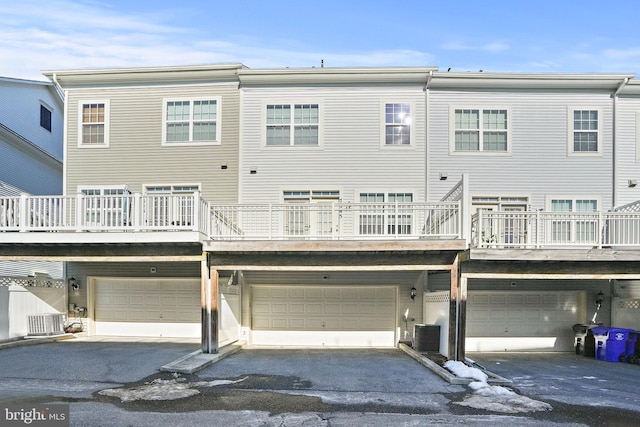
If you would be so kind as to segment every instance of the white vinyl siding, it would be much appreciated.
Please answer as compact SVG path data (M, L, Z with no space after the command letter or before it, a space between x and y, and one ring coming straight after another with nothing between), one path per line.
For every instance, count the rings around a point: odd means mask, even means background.
M270 104L266 106L266 146L319 146L319 108L318 104Z
M209 202L237 203L238 199L239 92L236 84L215 84L138 87L123 87L103 89L72 89L68 90L67 151L65 155L66 194L75 194L78 187L93 184L114 186L128 183L132 193L143 193L142 183L201 183L202 198ZM220 99L217 118L221 144L193 143L177 143L170 146L162 145L164 104L169 100ZM87 99L110 99L109 149L97 151L78 148L78 102Z
M357 202L362 189L376 191L380 189L405 189L408 183L421 183L425 180L426 136L426 115L423 86L362 86L346 87L339 85L308 88L296 86L290 87L253 87L243 84L242 93L243 110L240 180L240 203L281 202L283 190L289 190L294 176L297 189L338 189L344 202ZM320 111L318 147L266 146L265 123L266 105L284 104L281 100L291 104L318 103ZM397 100L410 103L412 108L412 146L384 146L384 107L386 100ZM415 201L424 201L424 186L420 186L413 192ZM253 165L257 168L257 174L249 174Z
M164 99L163 127L163 144L168 145L201 144L220 144L220 128L219 124L220 116L220 102L219 98L209 98L205 99L193 99L183 100Z
M109 147L109 132L110 102L105 100L103 101L81 101L79 107L79 134L78 147Z
M602 152L601 119L602 112L596 108L585 107L581 108L577 107L570 107L568 114L568 124L569 132L568 151L570 155L598 154Z
M429 138L426 173L427 200L439 200L452 189L451 179L465 173L470 177L474 195L527 195L533 210L545 208L545 198L551 188L561 194L590 194L602 196L601 206L608 210L611 206L613 153L611 144L601 143L601 155L588 154L573 156L567 156L568 107L585 105L600 111L601 141L611 141L613 137L612 104L609 91L586 92L554 89L512 89L503 91L495 89L474 90L433 88L429 92ZM453 144L453 122L455 109L473 108L475 106L507 110L509 117L509 153L485 152L455 152ZM617 158L621 161L631 160L629 150L625 150L625 157L621 151ZM636 190L634 200L630 190L627 201L638 200ZM633 172L629 166L623 185ZM450 179L441 181L440 173L446 173ZM636 111L640 111L640 103L635 103ZM617 143L617 149L623 148Z
M453 126L450 138L453 144L452 151L458 153L480 152L497 153L506 153L510 151L509 138L509 114L507 109L501 108L453 108L451 113Z

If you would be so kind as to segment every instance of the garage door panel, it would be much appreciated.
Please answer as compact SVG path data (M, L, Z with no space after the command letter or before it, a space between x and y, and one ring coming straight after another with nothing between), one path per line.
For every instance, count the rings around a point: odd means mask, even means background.
M180 336L186 335L173 335L179 331L185 331L200 330L200 320L201 314L199 289L200 281L196 279L132 279L106 278L96 280L94 290L94 311L96 330L96 334L121 335ZM193 338L200 337L198 332Z
M323 286L316 287L302 286L253 286L252 291L252 344L288 345L319 345L356 346L363 345L360 338L353 340L352 333L362 333L369 336L366 345L395 345L396 288L331 287ZM275 308L276 304L285 304L288 310L285 314ZM303 339L299 337L307 333ZM348 334L350 339L344 339Z
M471 351L573 351L573 334L571 326L578 322L579 302L578 292L570 291L545 292L535 291L502 292L496 291L470 291L469 295L466 350Z

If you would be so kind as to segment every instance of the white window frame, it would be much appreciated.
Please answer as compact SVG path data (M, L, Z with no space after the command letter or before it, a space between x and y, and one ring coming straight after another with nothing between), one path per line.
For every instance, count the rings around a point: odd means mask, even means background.
M380 147L384 149L398 149L415 148L415 114L416 110L414 102L405 100L386 100L380 103ZM410 141L409 144L386 144L386 129L388 125L394 125L386 122L386 107L390 104L408 104L410 109L409 136Z
M356 203L364 203L360 201L362 195L382 195L383 200L379 202L371 202L375 205L368 209L361 208L358 214L357 222L354 226L354 233L364 237L369 236L395 236L400 235L409 236L414 234L417 230L414 215L410 212L401 213L390 212L386 209L379 209L374 206L378 203L384 206L396 203L389 201L391 195L411 195L412 202L397 202L402 204L407 203L411 204L417 203L416 198L418 192L413 189L400 189L396 191L391 190L385 191L370 189L354 192L354 199ZM370 230L378 228L379 233L361 233L363 225Z
M512 113L511 108L501 105L451 105L449 113L449 155L478 156L512 156ZM478 130L479 136L479 149L476 151L462 151L456 150L455 138L456 132L456 127L455 118L456 110L478 110L479 114L479 126ZM505 130L507 135L506 142L507 146L505 151L500 151L484 150L484 141L483 137L484 127L483 114L485 110L502 110L506 111L507 117L507 129Z
M298 150L303 149L317 149L323 147L323 107L322 103L316 100L298 100L294 101L290 100L271 100L268 102L264 102L262 106L262 121L261 125L262 139L262 147L269 149L294 149ZM318 131L318 143L314 145L310 144L295 144L295 105L317 105L318 109L318 120L316 124ZM267 142L267 128L269 125L267 122L267 108L270 106L290 106L291 120L289 124L289 145L269 145ZM298 125L307 125L303 123Z
M182 200L174 204L169 205L166 200L160 199L154 200L153 206L148 207L154 211L152 218L159 221L161 225L191 226L192 224L184 219L186 213L198 208L197 206L193 206L190 200ZM201 184L191 183L189 184L144 184L142 187L145 196L154 195L162 196L183 195L189 195L197 192L201 192ZM150 188L163 189L155 191L149 191ZM188 188L188 190L183 190L183 188Z
M570 200L572 203L572 208L571 213L581 213L576 210L577 201L585 200L596 202L596 208L594 213L600 212L602 208L601 201L601 197L592 195L584 196L577 196L573 195L569 196L563 195L548 195L545 199L545 210L549 212L564 212L562 211L552 211L552 201L557 200ZM579 243L585 243L585 241L579 239L580 235L579 227L589 227L593 221L587 220L582 220L580 221L571 221L568 225L558 221L559 226L565 226L569 234L569 239L565 239L572 244ZM590 244L596 241L596 237L592 240L587 240L586 243ZM554 230L549 231L553 234L549 237L553 238ZM596 232L600 232L600 230L596 230Z
M82 100L78 101L78 110L77 115L78 119L77 140L77 146L80 148L108 148L110 144L110 101L102 99L103 100ZM85 123L83 121L83 106L91 104L104 104L104 122L102 123L104 127L104 143L93 144L89 143L83 143L83 128ZM96 122L93 124L98 124L102 122Z
M567 135L567 152L569 156L601 156L603 143L602 133L603 119L603 111L601 107L587 106L569 106L567 112L567 124L568 130ZM574 133L581 130L574 129L574 111L596 111L598 115L598 129L595 131L597 139L597 151L574 151Z
M117 224L121 226L130 225L131 218L129 218L131 206L123 199L129 193L127 185L121 185L119 186L77 186L78 193L87 196L100 196L92 199L85 201L85 225L92 226L103 226L107 224L113 225ZM106 203L106 199L102 200L101 196L106 196L105 192L111 193L110 195L123 196L123 198L114 198L109 205ZM94 194L88 195L87 192L95 192L100 194Z
M515 246L525 244L529 238L529 228L525 217L518 216L518 212L527 212L531 210L530 197L525 195L498 196L494 195L472 195L471 207L472 215L475 215L481 209L489 211L512 211L517 213L510 217L509 214L504 214L504 217L494 222L486 222L478 226L482 227L479 237L483 244L488 245L498 244L502 245L506 244Z
M331 208L332 204L341 200L341 194L340 190L305 190L281 190L282 201L286 206L284 210L283 225L284 229L283 234L294 237L299 236L327 237L335 234L339 231L335 225L339 222L337 217L338 213Z
M221 96L210 96L208 97L193 97L163 98L162 115L162 145L173 147L196 146L200 146L221 145L222 111ZM216 101L216 134L214 140L198 141L193 141L194 125L194 121L193 117L194 111L193 105L195 101ZM169 102L189 102L189 137L188 141L167 141L167 107Z

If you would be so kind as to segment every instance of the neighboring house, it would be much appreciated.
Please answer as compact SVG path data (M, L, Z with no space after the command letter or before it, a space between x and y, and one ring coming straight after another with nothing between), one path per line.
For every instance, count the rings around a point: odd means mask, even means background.
M571 351L573 344L572 324L591 320L599 292L606 298L597 320L626 326L640 323L640 311L615 307L623 289L640 289L640 212L629 212L635 194L629 186L636 166L624 153L636 151L635 87L630 75L572 75L441 73L434 67L259 69L230 65L60 71L43 73L63 89L66 104L65 197L50 200L56 211L43 221L5 227L23 233L0 233L0 258L12 251L28 258L54 254L67 261L67 275L81 284L69 302L86 308L89 334L202 337L203 352L239 339L253 344L323 346L391 346L412 337L415 324L440 324L440 351L458 360L468 350ZM626 292L626 308L640 296ZM28 213L27 200L20 200L22 211ZM625 204L625 213L611 212Z
M0 225L8 225L15 213L7 198L19 198L21 194L38 195L62 195L63 169L62 164L63 142L63 99L52 83L10 78L0 78ZM63 279L63 263L37 260L25 261L0 261L0 316L6 319L0 328L0 340L25 335L27 331L27 315L31 309L43 311L65 310L65 296L52 305L48 303L40 303L41 297L31 298L21 291L39 282L34 278L53 279L57 283Z

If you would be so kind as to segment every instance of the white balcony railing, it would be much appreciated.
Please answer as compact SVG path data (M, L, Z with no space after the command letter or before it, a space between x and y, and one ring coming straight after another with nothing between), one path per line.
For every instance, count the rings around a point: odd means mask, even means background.
M182 195L124 194L99 196L79 194L75 196L38 196L0 197L0 232L82 232L145 231L199 231L205 238L231 240L306 239L401 239L438 238L459 239L461 226L460 202L416 203L383 203L379 204L335 202L331 203L223 205L213 205L201 199L199 193Z
M417 203L362 203L329 202L325 203L301 204L282 203L246 205L211 205L211 235L212 239L231 240L284 240L307 239L330 240L355 239L361 240L376 239L460 238L461 219L460 202Z
M182 195L165 195L133 194L99 196L79 194L75 196L36 196L24 195L17 197L0 197L0 231L32 232L99 231L197 231L209 235L207 218L210 205L201 199L199 193Z
M603 212L583 213L561 212L529 211L524 212L479 210L472 218L472 247L483 248L554 248L577 247L593 248L614 247L640 247L640 212Z

